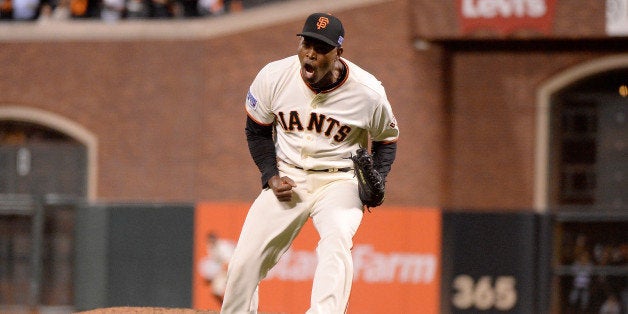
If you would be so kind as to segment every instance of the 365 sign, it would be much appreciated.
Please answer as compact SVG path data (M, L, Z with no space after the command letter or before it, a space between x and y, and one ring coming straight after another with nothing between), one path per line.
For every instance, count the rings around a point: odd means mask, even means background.
M542 34L550 34L554 15L555 4L556 0L458 0L458 9L461 31L464 35L478 31L496 32L502 35L510 34L522 30L529 30L536 31Z
M473 309L483 311L493 309L500 311L510 311L517 305L517 293L516 280L514 276L499 276L495 277L489 276L482 276L476 279L467 274L462 274L455 277L452 284L454 291L451 302L456 309L465 310Z
M542 288L537 279L538 274L537 245L541 240L537 230L539 221L534 213L520 212L513 213L499 212L475 212L445 211L443 215L443 236L447 238L442 247L442 262L443 302L444 312L455 314L488 313L528 314L545 313L538 297Z

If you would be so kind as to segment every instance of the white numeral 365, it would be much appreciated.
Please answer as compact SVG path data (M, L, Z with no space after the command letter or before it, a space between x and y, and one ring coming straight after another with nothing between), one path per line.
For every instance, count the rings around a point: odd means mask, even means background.
M467 309L474 307L480 310L487 310L494 307L499 310L510 310L515 306L517 301L516 280L513 276L497 276L493 285L491 276L482 276L476 282L470 275L458 275L453 281L454 294L452 298L452 302L455 307L461 309Z

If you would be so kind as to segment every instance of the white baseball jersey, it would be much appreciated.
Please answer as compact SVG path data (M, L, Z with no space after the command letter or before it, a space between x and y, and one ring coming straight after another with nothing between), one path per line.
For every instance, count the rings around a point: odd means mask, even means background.
M333 89L318 94L309 88L300 75L301 66L297 55L267 64L258 74L251 85L246 100L246 110L250 118L263 125L275 125L275 145L278 159L286 163L306 169L323 169L351 167L353 162L347 158L360 147L367 147L370 135L373 141L395 142L399 134L398 126L382 85L374 76L344 58L340 59L347 70L344 82Z

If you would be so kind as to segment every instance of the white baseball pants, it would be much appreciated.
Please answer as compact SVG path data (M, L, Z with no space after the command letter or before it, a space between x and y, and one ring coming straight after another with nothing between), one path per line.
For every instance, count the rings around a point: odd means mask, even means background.
M309 217L313 220L314 226L320 237L317 247L318 262L313 281L309 314L319 313L324 314L345 313L352 285L353 269L351 250L353 244L352 239L360 225L363 214L362 205L357 192L357 182L352 171L331 173L321 172L308 172L286 165L280 164L280 175L292 178L297 186L293 191L292 202L279 202L271 189L264 189L252 205L245 220L236 249L229 265L226 291L221 314L257 313L258 303L258 284L286 251Z

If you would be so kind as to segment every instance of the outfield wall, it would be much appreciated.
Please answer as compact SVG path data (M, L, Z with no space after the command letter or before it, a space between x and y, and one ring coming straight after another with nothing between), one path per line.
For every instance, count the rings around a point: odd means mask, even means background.
M500 313L538 313L549 307L549 263L545 254L549 238L543 216L534 213L446 211L440 209L384 206L365 214L362 225L354 239L355 278L348 313L474 313L479 310ZM211 286L199 273L200 261L208 255L206 239L209 232L235 244L248 207L247 203L219 203L207 202L194 205L107 204L84 207L77 217L75 283L75 307L80 310L119 306L153 306L218 310L219 304L211 295ZM318 237L309 221L289 251L261 284L260 311L277 313L302 313L307 309L313 273L316 262L315 248Z

